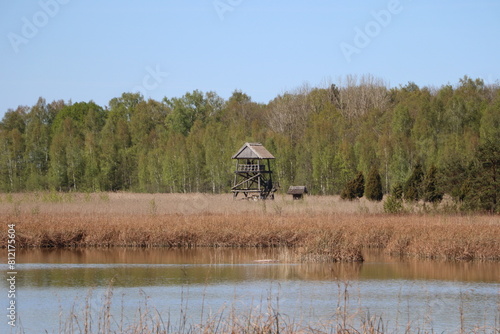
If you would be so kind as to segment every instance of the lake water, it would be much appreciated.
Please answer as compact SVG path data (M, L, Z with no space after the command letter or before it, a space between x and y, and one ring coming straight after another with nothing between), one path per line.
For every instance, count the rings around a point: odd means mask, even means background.
M12 332L4 315L0 329L1 333L17 332L22 326L24 333L58 333L66 330L77 333L84 328L86 322L93 322L93 332L97 332L97 326L106 322L98 317L108 313L111 327L118 330L124 326L154 318L175 328L207 322L236 314L242 319L255 314L279 313L280 320L290 324L307 325L327 331L330 324L345 321L359 328L362 321L372 316L380 320L387 332L403 332L408 325L414 333L420 329L451 333L477 328L479 332L492 333L500 331L500 262L447 262L392 258L375 251L365 251L365 262L353 264L290 264L274 262L255 262L264 259L278 259L281 250L238 249L205 249L183 250L155 249L88 249L84 250L38 250L18 251L16 293L18 325ZM7 283L3 280L2 289L7 289Z

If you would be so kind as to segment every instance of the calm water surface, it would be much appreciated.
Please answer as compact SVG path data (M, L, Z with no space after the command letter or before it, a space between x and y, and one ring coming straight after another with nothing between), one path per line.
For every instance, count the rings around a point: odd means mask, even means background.
M270 308L279 312L287 322L317 325L326 324L339 319L339 312L346 308L354 324L368 314L381 317L388 329L402 331L409 324L416 332L418 328L450 333L459 331L461 326L470 329L481 327L486 333L500 330L500 263L421 261L388 257L378 252L366 252L364 264L292 264L255 262L259 260L280 258L280 250L198 249L194 250L142 249L92 249L87 250L34 250L18 252L17 301L20 320L25 333L59 333L73 314L81 317L86 311L102 314L107 301L111 301L111 312L116 323L132 323L140 310L151 309L157 310L164 320L179 324L185 315L189 323L198 324L214 314L265 312ZM11 332L5 319L0 326L0 333ZM8 288L4 281L1 288Z

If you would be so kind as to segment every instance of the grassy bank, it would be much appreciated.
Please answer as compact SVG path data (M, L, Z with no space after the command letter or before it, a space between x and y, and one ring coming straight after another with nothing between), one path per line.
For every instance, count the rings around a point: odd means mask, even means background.
M362 261L361 249L367 247L383 249L391 254L459 260L500 260L500 216L472 216L411 214L400 216L380 213L380 205L367 202L341 202L335 197L308 198L304 201L292 201L283 197L275 201L261 202L233 201L229 195L208 196L197 194L188 195L114 194L55 194L52 198L45 194L18 194L8 198L4 195L0 204L2 224L1 245L6 245L7 223L16 224L17 247L265 247L283 247L294 248L288 260L297 261Z

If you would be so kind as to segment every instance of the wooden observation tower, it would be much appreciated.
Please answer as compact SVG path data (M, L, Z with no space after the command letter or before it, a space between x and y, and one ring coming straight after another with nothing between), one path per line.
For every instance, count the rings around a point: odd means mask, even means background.
M270 160L275 158L261 143L246 143L232 158L237 160L234 181L232 189L233 197L236 198L239 193L243 193L246 199L247 197L262 199L274 199L274 193L278 188L273 184Z

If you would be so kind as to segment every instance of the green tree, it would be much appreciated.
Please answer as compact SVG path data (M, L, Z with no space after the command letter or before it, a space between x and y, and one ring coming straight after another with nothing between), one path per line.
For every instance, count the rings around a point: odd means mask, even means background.
M375 167L372 167L368 175L366 185L365 194L367 198L368 199L372 201L380 201L383 199L383 195L381 179L380 175L378 171Z
M106 115L105 110L91 101L89 103L81 102L62 107L55 116L51 126L52 138L50 148L50 181L51 187L55 189L72 190L98 190L97 180L99 173L97 138L104 123Z
M460 157L454 157L454 159L450 159L444 166L442 169L443 179L442 186L443 192L449 194L456 203L464 200L467 191L467 187L470 171L468 166L464 163Z
M149 136L153 131L158 132L158 128L164 128L165 124L166 118L170 111L168 107L164 104L150 99L147 101L142 101L137 104L130 120L130 129L132 144L141 146L141 149L146 149L150 147L151 142Z
M186 139L186 147L188 155L187 175L188 175L189 192L206 192L209 187L206 185L210 182L207 177L206 172L206 159L205 146L202 140L205 136L205 130L202 125L201 121L196 121Z
M187 136L194 125L196 121L200 121L204 126L210 119L214 118L217 119L221 114L224 103L222 99L213 92L209 92L205 94L197 90L196 90L191 93L187 93L181 98L164 99L164 103L171 109L171 113L168 116L167 123L172 130Z
M354 181L355 180L351 180L347 182L342 190L340 195L341 199L351 201L357 198L356 193L356 185Z
M173 132L167 137L163 154L163 159L162 163L163 169L163 178L168 191L173 193L178 192L188 192L189 187L188 170L188 155L186 147L186 137L179 133Z
M500 213L500 142L488 142L480 146L476 154L476 160L470 167L471 170L468 187L464 200L465 208L474 211L484 211L492 213Z
M0 165L1 189L10 192L21 191L24 187L24 182L23 178L24 170L24 157L25 145L22 134L17 128L10 130L0 130L0 139L3 143L0 147Z
M391 176L391 184L404 182L408 175L411 166L415 158L415 153L414 142L412 141L411 132L414 121L407 103L403 100L393 109L391 120L391 128L393 147L389 164L389 168ZM413 94L406 93L402 96L408 96L413 97Z
M399 200L402 200L403 196L403 185L402 185L399 183L398 183L392 188L391 195L392 197Z
M29 109L28 107L19 106L15 111L11 109L6 112L0 124L0 129L7 131L10 131L16 129L21 133L25 133L27 117L27 113Z
M414 168L412 173L409 178L406 182L404 188L404 196L405 200L412 201L418 201L422 196L422 186L424 175L423 170L421 164L417 164Z
M353 181L354 181L354 190L356 197L360 198L363 197L365 190L365 181L363 173L360 171L358 173Z
M137 185L134 185L134 189L141 191L156 192L164 191L165 185L163 181L162 170L162 154L162 147L167 133L165 122L167 116L170 110L165 104L150 99L146 102L142 101L138 103L132 116L129 126L131 137L131 143L133 148L128 148L136 153Z
M297 180L297 166L298 160L295 155L297 154L296 149L292 144L290 137L283 134L273 133L267 139L265 143L266 148L276 156L280 158L272 161L273 175L273 181L279 183L282 189L288 189L289 186L294 185L296 181L303 185L306 180ZM236 147L240 144L236 144L232 147Z
M307 147L308 155L310 182L306 182L313 187L312 193L330 194L334 194L338 183L343 185L346 181L337 179L341 173L339 166L344 159L343 151L339 151L339 141L338 132L334 131L336 124L340 117L340 114L329 109L323 109L319 113L311 115L309 126L303 139L305 142L302 146ZM292 138L285 133L280 133L281 135L288 137L288 144L293 146ZM300 155L304 156L306 154L301 152ZM292 165L294 162L285 162Z
M437 174L438 172L436 167L432 165L427 172L423 180L423 197L424 201L434 203L440 202L443 198L443 193L440 189L437 178Z
M362 172L358 172L358 173L355 178L347 182L342 190L341 194L341 198L345 200L353 200L357 198L361 198L363 195L365 190L364 179Z
M494 99L489 106L485 109L480 122L480 137L482 143L500 141L500 89L498 89Z
M79 128L73 119L68 117L63 120L61 125L56 130L50 149L51 169L50 168L51 180L51 184L52 188L60 190L78 190L83 183L84 168L83 145L83 136Z
M20 106L15 110L10 110L6 112L3 119L0 123L0 138L2 142L0 149L0 171L1 183L0 188L10 192L23 190L25 188L26 168L26 163L25 134L27 118L27 112L29 108Z
M123 93L120 98L115 98L110 101L110 109L108 113L104 127L102 128L100 142L100 183L103 190L129 190L136 186L138 177L137 172L137 155L136 149L132 144L132 137L130 129L130 124L137 107L143 101L143 97L139 94Z
M26 185L26 190L32 190L47 189L48 184L49 154L51 139L50 131L52 118L49 112L48 106L43 98L39 98L37 103L31 110L27 116L27 124L25 136L26 148L25 156L26 158L26 170L27 174Z
M203 140L205 156L205 163L206 169L205 174L208 179L207 181L208 191L215 193L219 193L229 190L229 185L232 180L233 161L229 158L234 154L232 142L228 140L229 136L229 129L220 122L211 121L207 126L205 131Z

